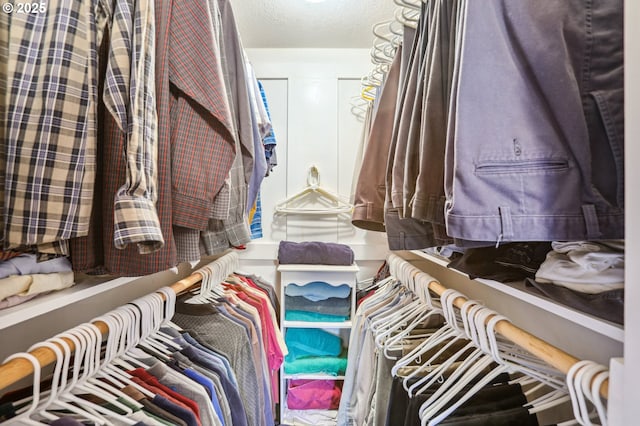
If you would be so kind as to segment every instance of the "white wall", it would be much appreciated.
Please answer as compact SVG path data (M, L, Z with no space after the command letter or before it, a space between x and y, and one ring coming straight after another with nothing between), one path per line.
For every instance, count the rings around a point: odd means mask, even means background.
M356 156L361 137L363 124L350 111L350 99L360 93L360 78L371 69L369 49L247 49L248 56L265 88L277 142L278 165L263 184L261 194L263 211L262 220L264 237L249 244L247 250L241 254L241 265L243 269L255 271L269 280L276 282L275 265L278 244L280 240L337 242L350 245L354 250L357 262L361 267L360 278L371 277L388 252L385 234L358 230L350 224L350 215L313 217L289 215L274 215L275 205L305 188L308 170L313 164L320 170L320 187L349 199Z

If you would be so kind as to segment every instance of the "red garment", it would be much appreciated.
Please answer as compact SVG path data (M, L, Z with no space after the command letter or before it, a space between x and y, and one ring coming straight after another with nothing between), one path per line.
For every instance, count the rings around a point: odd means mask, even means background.
M261 319L263 334L263 341L265 342L266 346L267 361L271 370L278 370L282 364L284 356L277 341L273 324L267 304L269 302L264 299L258 299L251 295L246 293L240 289L235 289L239 298L248 303L257 309Z
M135 368L137 369L128 371L128 373L159 389L176 400L187 406L187 408L194 412L199 423L200 421L200 413L199 408L196 402L176 392L159 382L157 378L142 368Z
M192 408L188 406L182 402L174 398L162 389L158 387L152 385L146 382L138 377L135 376L130 379L135 383L155 394L163 397L175 404L186 410L193 412ZM199 425L201 425L200 420L194 411L194 415Z
M371 290L371 291L357 301L356 305L357 305L358 308L362 303L373 295L375 294L375 290Z

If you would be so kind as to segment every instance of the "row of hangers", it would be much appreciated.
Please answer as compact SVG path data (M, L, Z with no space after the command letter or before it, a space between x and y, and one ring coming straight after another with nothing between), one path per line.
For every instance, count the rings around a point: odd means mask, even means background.
M368 105L376 99L378 89L383 84L398 46L401 44L405 26L416 28L420 15L422 0L393 0L397 7L394 14L394 19L381 22L372 27L374 39L370 54L373 67L369 74L361 78L361 92L359 96L355 96L351 99L352 111L356 116L363 120Z
M77 414L99 425L114 424L110 419L114 419L124 424L136 424L134 420L78 396L89 393L97 396L125 413L132 413L128 405L141 408L139 403L118 390L129 384L148 397L152 397L149 392L135 383L125 371L145 366L135 357L151 354L160 359L168 359L170 352L179 348L170 337L161 331L161 327L179 328L170 322L174 314L177 295L200 285L197 296L191 299L190 303L203 303L218 295L219 283L238 269L239 258L236 252L229 252L169 287L164 287L151 294L133 301L93 320L32 346L28 351L14 354L5 359L0 366L0 391L6 389L31 375L33 383L32 395L16 403L24 406L18 410L18 416L8 420L8 424L42 425L59 417L62 409ZM50 388L41 392L41 383L44 368L53 365ZM128 404L121 404L117 398L123 398Z
M93 320L32 346L28 351L12 355L5 360L3 366L12 360L23 359L31 363L33 370L32 396L14 402L14 406L25 405L17 411L18 415L8 420L6 424L43 425L67 415L72 414L99 425L109 425L116 421L122 424L134 425L138 421L128 416L133 414L132 406L141 410L142 405L119 389L130 385L148 397L153 398L153 394L135 383L126 371L145 366L133 356L142 348L160 357L169 355L168 348L180 349L168 336L160 331L161 327L168 326L175 310L176 293L170 287L164 287L154 293L133 301ZM42 368L40 361L31 353L40 348L46 348L54 353L55 357L50 389L41 390ZM81 396L86 394L93 395L109 405L99 404ZM107 337L104 344L103 339L104 332L98 327L97 323L105 324Z
M392 277L385 282L379 283L381 296L392 289L395 276L414 296L414 301L372 322L376 345L387 358L396 360L391 374L397 375L401 369L421 360L423 364L404 377L403 384L409 395L421 394L437 381L442 382L435 393L421 405L420 414L422 425L437 425L485 385L502 373L516 374L521 376L514 381L528 386L526 394L530 396L545 386L550 390L529 402L526 408L534 414L571 401L575 418L560 424L566 426L573 424L592 425L597 418L603 426L607 424L606 408L601 394L606 394L607 368L591 361L581 361L516 327L505 317L475 301L468 299L458 291L447 289L430 276L395 254L391 254L387 259ZM431 315L444 317L446 324L432 334L410 336L411 331L428 320ZM402 358L396 359L391 354L410 338L421 342ZM434 368L433 363L446 349L468 342L452 356ZM481 373L485 375L460 399L457 395ZM435 354L425 361L422 356L438 347ZM443 381L445 371L450 371L450 376ZM497 364L487 374L486 369ZM537 355L532 353L531 348L536 348ZM419 377L412 385L411 380ZM432 292L440 297L432 297Z

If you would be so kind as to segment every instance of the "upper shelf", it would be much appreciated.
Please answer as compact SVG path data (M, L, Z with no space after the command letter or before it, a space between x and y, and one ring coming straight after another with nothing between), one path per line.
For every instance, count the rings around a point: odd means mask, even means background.
M524 282L512 283L507 284L487 279L478 278L470 281L472 281L494 289L570 321L620 342L624 342L624 330L623 326L598 318L582 312L578 311L547 298L533 293L526 289ZM448 261L420 250L412 250L411 253L443 267L447 267ZM449 269L469 279L468 275L460 271L453 269Z
M0 310L0 331L30 319L73 304L125 285L135 280L135 277L125 277L114 279L98 284L93 280L90 282L82 282L66 289L39 296L22 304L8 308Z

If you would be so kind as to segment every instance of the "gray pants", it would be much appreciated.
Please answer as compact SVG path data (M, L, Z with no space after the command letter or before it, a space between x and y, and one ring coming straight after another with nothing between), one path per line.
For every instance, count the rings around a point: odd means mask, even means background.
M484 241L565 240L582 240L624 237L623 194L623 95L622 0L548 0L542 8L535 0L461 0L463 28L454 69L445 160L445 215L448 235L458 239Z

